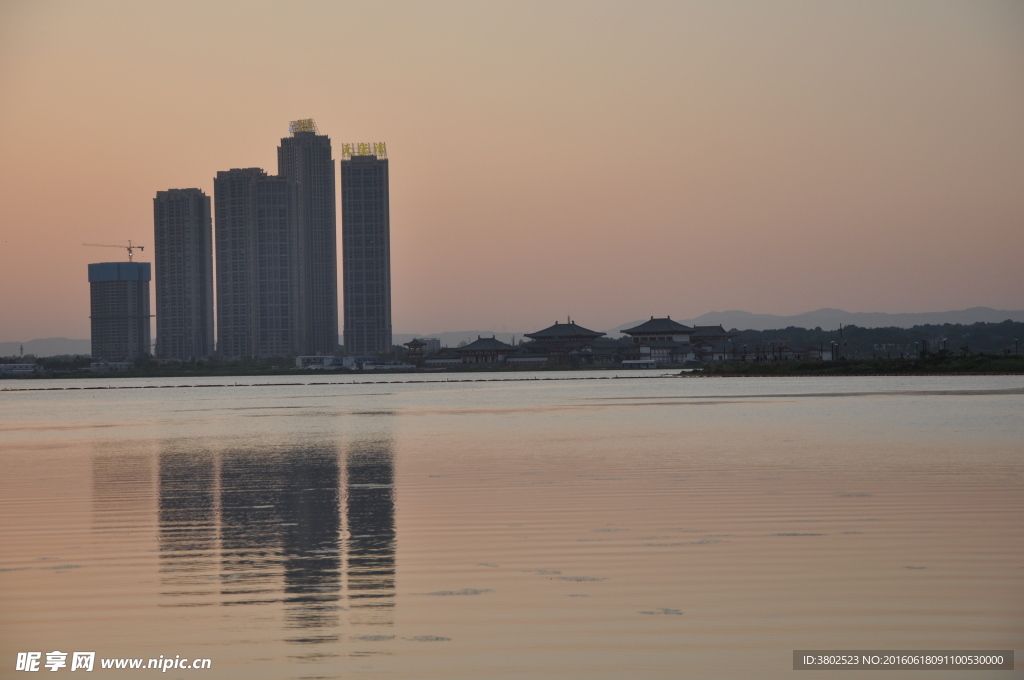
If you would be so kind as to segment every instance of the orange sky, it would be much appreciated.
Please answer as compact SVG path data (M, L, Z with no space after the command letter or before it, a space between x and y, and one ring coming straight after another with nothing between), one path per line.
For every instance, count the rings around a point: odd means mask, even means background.
M394 332L482 329L532 331L566 316L597 330L656 314L683 318L726 308L787 315L826 306L856 311L931 311L979 306L1024 309L1024 3L1017 1L537 2L62 2L0 1L0 341L89 336L87 263L122 258L118 251L80 246L84 242L152 241L152 198L159 189L199 187L211 195L216 171L254 165L276 172L276 148L292 119L312 116L337 147L345 141L386 141L391 161Z

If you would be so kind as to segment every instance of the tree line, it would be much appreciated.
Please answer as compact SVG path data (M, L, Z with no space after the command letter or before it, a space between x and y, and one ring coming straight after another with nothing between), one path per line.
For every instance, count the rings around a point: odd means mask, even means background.
M852 358L890 357L926 355L944 351L950 354L1012 354L1024 351L1024 323L1007 320L999 323L949 324L930 324L904 328L895 327L863 328L855 325L843 326L842 330L825 331L818 327L811 329L792 327L762 331L733 329L734 336L731 341L739 349L745 344L749 353L757 347L780 342L795 349L804 349L811 347L830 349L834 342L841 348L839 354Z

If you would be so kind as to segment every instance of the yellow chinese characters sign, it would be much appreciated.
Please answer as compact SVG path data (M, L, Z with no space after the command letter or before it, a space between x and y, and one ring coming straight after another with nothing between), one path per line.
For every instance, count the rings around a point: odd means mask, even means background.
M297 132L308 132L319 133L314 119L310 118L308 119L302 119L290 122L289 127L289 131L293 134Z
M387 158L386 145L382 142L376 143L346 143L342 144L341 153L343 159L350 158L354 156L366 156L373 155L380 159Z

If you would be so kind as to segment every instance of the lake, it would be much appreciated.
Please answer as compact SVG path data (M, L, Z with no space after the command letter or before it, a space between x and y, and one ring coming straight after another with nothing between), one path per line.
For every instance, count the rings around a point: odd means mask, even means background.
M130 677L130 671L100 669L100 658L209 658L211 670L170 669L164 677L453 679L498 678L791 678L793 649L1024 649L1024 376L746 378L684 378L646 371L486 374L170 379L7 380L0 382L0 677L13 676L18 652L96 651L95 677ZM978 678L977 671L943 671L942 678ZM798 678L834 677L835 671L802 671ZM1024 677L1021 671L992 671L982 677ZM876 671L871 678L908 677L900 671Z

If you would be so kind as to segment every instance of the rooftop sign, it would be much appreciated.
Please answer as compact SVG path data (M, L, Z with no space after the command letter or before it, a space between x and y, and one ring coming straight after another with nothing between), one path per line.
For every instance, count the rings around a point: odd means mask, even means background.
M311 132L319 134L315 121L311 118L292 121L289 123L289 133L294 134L297 132Z
M386 159L387 155L385 143L379 142L377 143L345 143L341 145L341 155L342 159L349 159L354 156L366 156L373 155L380 159Z

